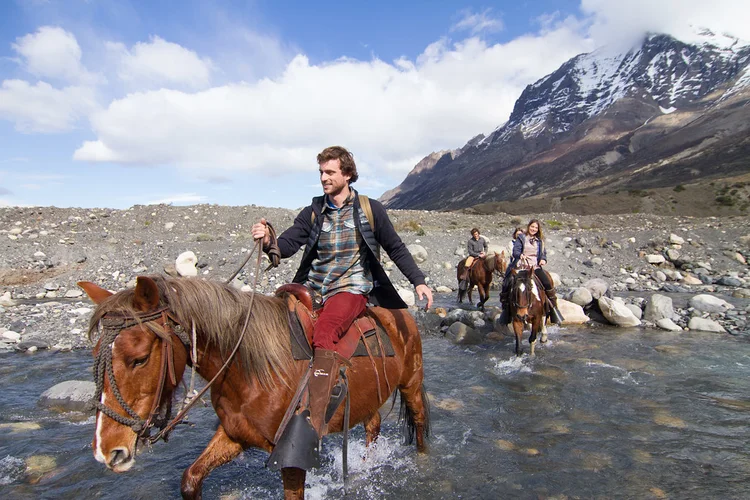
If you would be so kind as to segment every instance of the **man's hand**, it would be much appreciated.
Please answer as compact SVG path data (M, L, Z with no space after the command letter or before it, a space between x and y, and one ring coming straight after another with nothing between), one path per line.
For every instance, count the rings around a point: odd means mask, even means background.
M543 259L541 260L540 260L538 264L539 264L540 267L546 265L547 261Z
M261 218L259 222L253 225L251 231L254 241L262 238L264 247L270 244L270 235L265 218Z
M431 308L433 301L432 291L428 286L424 284L420 284L415 287L416 292L418 296L419 300L427 299L427 303L424 310L428 310Z
M486 256L485 251L484 253L483 251L479 253L479 257L482 258L484 258Z

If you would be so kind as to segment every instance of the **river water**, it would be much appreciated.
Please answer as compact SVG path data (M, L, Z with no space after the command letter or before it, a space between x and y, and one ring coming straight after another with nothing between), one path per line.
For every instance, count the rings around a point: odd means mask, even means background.
M329 462L322 470L308 475L308 498L489 498L750 498L750 342L748 338L690 332L676 333L636 329L551 327L548 344L538 347L535 358L513 356L512 337L488 346L456 346L441 336L429 335L424 338L426 381L432 404L432 434L427 455L418 455L414 446L402 446L393 412L384 422L381 438L374 450L365 450L362 426L354 430L349 451L350 480L345 488L341 480L341 436L329 436L324 447ZM191 416L194 427L179 426L168 443L160 443L142 454L132 470L122 476L108 471L92 457L90 443L94 428L92 417L74 412L60 413L37 406L38 395L54 384L68 379L90 379L91 354L79 351L64 353L5 354L0 356L0 490L3 498L82 498L149 499L178 498L181 472L197 457L212 435L217 420L211 408L198 408ZM204 486L204 498L283 498L279 476L263 468L267 453L252 449L210 475Z

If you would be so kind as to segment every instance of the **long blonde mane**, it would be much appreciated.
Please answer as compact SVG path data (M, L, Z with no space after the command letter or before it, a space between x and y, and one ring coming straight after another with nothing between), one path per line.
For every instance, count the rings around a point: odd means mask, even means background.
M189 334L194 326L197 338L205 340L207 352L213 344L218 348L223 360L227 358L239 339L253 294L240 291L224 283L195 279L152 276L159 289L161 307L168 307ZM237 358L246 375L256 379L265 387L271 387L280 380L287 385L292 362L287 311L286 305L281 299L255 294L251 314L242 344L237 353ZM89 338L94 339L98 334L98 323L107 312L119 312L134 316L138 313L133 308L134 289L128 289L113 295L99 305L92 316L89 329Z

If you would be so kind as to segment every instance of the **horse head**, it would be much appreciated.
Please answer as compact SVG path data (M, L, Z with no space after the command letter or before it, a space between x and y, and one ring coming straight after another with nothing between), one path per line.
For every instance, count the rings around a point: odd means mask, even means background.
M500 273L501 275L505 274L507 268L508 262L506 258L505 251L500 252L502 253L495 252L492 257L493 263L492 271Z
M534 286L531 276L531 271L526 269L513 270L513 286L511 294L512 307L517 317L522 321L526 321L529 311L532 306L532 294Z
M136 287L113 294L90 282L78 283L97 306L91 320L89 338L99 337L94 349L94 375L98 390L92 403L96 408L96 426L92 446L95 458L115 472L125 472L134 465L138 441L147 439L152 426L163 427L169 419L173 391L182 377L187 361L188 353L177 333L183 332L161 300L158 286L152 278L138 277Z

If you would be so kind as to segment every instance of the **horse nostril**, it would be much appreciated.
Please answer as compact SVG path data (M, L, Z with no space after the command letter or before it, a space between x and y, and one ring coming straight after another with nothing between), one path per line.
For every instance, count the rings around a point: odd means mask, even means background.
M110 454L109 466L114 467L121 464L125 462L129 459L129 451L125 448L115 448Z

